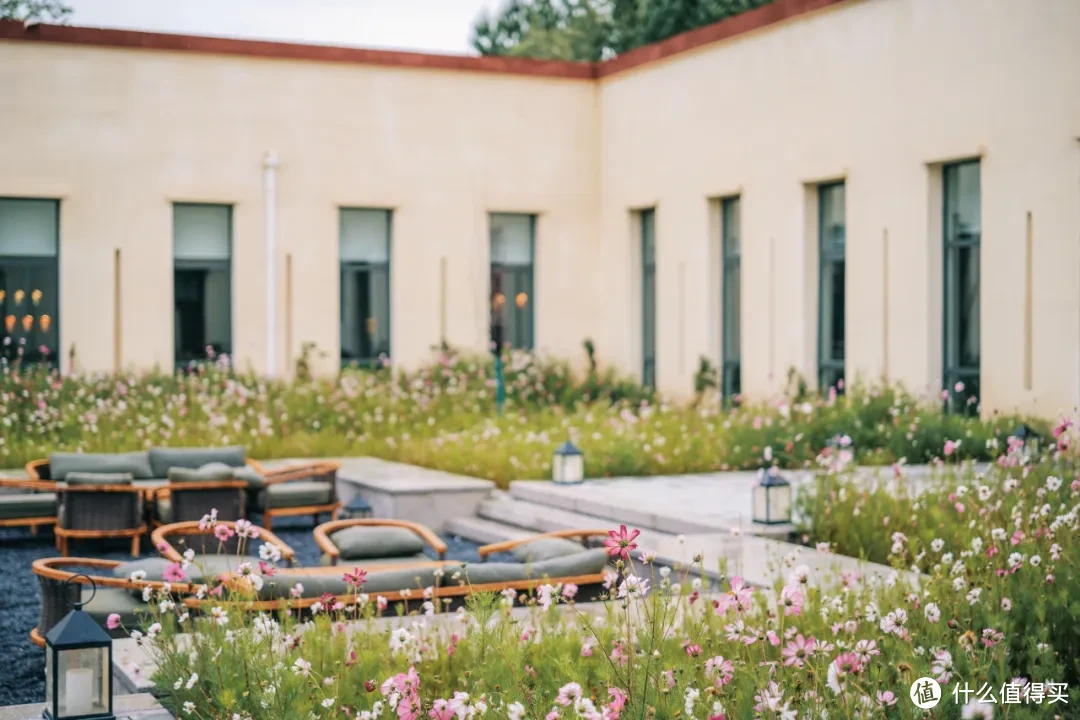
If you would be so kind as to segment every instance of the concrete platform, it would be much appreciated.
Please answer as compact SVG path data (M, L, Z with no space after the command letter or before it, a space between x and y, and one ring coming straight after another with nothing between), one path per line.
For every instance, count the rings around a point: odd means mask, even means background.
M148 694L135 694L133 695L114 695L114 714L118 720L173 720L174 716L160 706L154 697ZM0 708L0 720L41 720L45 704L30 704L32 705L12 706Z

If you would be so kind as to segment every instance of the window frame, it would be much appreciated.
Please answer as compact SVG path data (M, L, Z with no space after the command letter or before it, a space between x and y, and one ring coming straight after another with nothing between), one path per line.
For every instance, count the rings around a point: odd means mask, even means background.
M179 348L176 343L176 290L175 279L177 270L188 270L225 271L229 281L228 303L229 329L228 346L224 353L228 358L231 370L234 359L235 336L234 297L235 283L233 258L234 254L234 205L229 203L195 202L172 202L172 235L171 239L173 287L172 291L173 325L172 329L174 366L178 371L197 367L212 361L207 358L184 360L179 353ZM218 258L201 259L176 257L176 210L180 207L202 207L223 208L227 209L227 223L228 257L224 259ZM204 336L204 350L207 341Z
M339 221L338 225L339 313L339 334L344 318L345 273L366 270L384 270L386 279L387 333L388 358L393 358L393 333L392 329L393 307L393 282L392 278L393 250L393 210L389 208L342 206L338 208ZM386 216L386 262L345 260L341 258L341 240L345 218L345 212L358 210L383 212ZM345 359L344 354L344 334L339 337L339 357L340 367L377 368L381 362L380 357Z
M644 387L654 388L656 384L657 341L657 254L656 231L656 208L647 208L639 211L642 297L642 371L641 380ZM652 287L651 298L652 303L651 324L651 334L647 332L650 318L649 307L650 299L648 289ZM652 253L647 252L649 239L646 227L651 231ZM651 348L648 341L651 336Z
M942 325L942 380L945 393L944 408L947 413L978 414L978 394L981 390L981 346L977 365L966 365L960 364L960 328L964 325L959 316L963 305L954 307L959 289L954 287L957 273L956 263L958 251L963 248L974 248L978 258L978 293L976 304L981 303L982 267L981 261L982 205L981 159L974 158L942 165L941 169L942 205L942 268L943 272ZM961 234L950 231L950 204L951 198L949 176L950 172L959 172L966 166L975 166L979 181L979 219L978 232ZM970 397L974 388L977 402L959 404L959 397ZM957 382L964 382L964 392L959 394L954 390ZM955 328L949 320L955 309L956 315ZM957 358L956 364L950 363L950 354ZM980 312L979 343L982 338Z
M536 333L536 287L535 264L537 213L504 212L488 212L488 241L489 259L488 276L489 286L487 295L488 299L489 330L488 335L489 343L493 346L493 350L501 353L505 347L530 352L535 351ZM503 335L496 344L493 302L494 298L494 286L492 279L496 271L503 273L503 276L524 274L528 277L530 292L528 308L528 341L526 345L520 346L508 340L506 336L510 334L510 322L504 322L502 326ZM527 264L520 264L497 262L493 259L494 242L491 219L496 216L508 216L527 217L529 221L529 260Z
M720 388L723 400L733 402L741 393L741 290L742 286L741 267L742 244L741 229L741 194L722 198L720 202L721 264L721 333ZM728 284L733 276L739 281L739 291L737 307L731 309L726 301ZM738 211L735 223L736 234L733 239L728 231L730 224L728 220L731 213ZM738 317L738 343L732 343L733 330L731 326L733 317ZM739 353L738 358L730 359L732 344L738 345Z
M32 201L52 204L55 218L54 252L50 255L0 255L0 265L8 265L22 269L37 266L51 265L56 291L56 311L52 318L52 326L56 334L56 349L44 358L27 359L26 351L18 362L24 366L39 366L59 370L62 347L61 339L62 290L60 281L61 231L60 199L52 198L9 196L0 196L0 203L7 200L22 201ZM5 329L0 329L0 333L6 333ZM0 322L2 322L2 313L0 313Z
M844 264L843 282L846 282L846 180L836 181L817 185L818 205L818 220L817 224L818 244L818 291L817 376L818 388L822 391L835 386L839 394L843 392L843 384L837 381L845 381L846 363L846 337L842 339L842 357L838 360L832 357L826 357L826 339L824 335L826 310L834 310L826 305L826 298L823 292L825 274L837 262ZM844 215L843 219L844 237L843 249L837 252L835 246L826 245L825 239L826 201L829 191L841 188L844 204ZM846 314L846 292L842 309L841 314ZM835 378L832 382L828 382L829 377Z

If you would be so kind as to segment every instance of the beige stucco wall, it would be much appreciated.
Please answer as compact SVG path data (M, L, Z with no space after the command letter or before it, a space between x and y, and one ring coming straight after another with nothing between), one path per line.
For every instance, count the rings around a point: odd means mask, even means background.
M114 249L121 249L122 364L172 367L172 201L233 203L233 346L238 363L262 371L266 366L266 266L262 161L268 149L278 153L278 367L295 358L303 342L312 341L329 354L320 367L336 368L339 346L338 206L393 208L392 281L392 354L406 366L426 359L441 337L441 258L446 257L446 337L453 345L477 349L487 346L488 211L538 212L536 347L560 355L577 354L590 317L580 309L590 290L565 269L595 263L595 221L599 187L597 89L593 82L459 72L6 42L0 46L0 196L61 197L61 354L75 344L81 370L114 369L113 276ZM286 313L285 255L292 255L292 308Z
M982 380L984 409L1031 409L1050 416L1080 403L1080 5L1074 0L852 0L839 6L596 81L12 42L0 42L0 195L61 198L61 354L74 343L82 370L114 369L113 252L122 251L121 363L126 366L172 365L171 203L178 200L234 204L234 349L240 364L262 370L266 366L263 155L278 153L279 370L310 340L329 354L320 367L336 367L339 327L338 206L393 207L392 327L394 360L410 366L425 358L443 331L453 345L479 349L486 345L489 211L537 212L536 345L553 354L578 357L582 339L593 337L602 359L640 373L640 245L632 210L656 206L658 259L658 381L664 391L687 394L699 356L719 357L718 196L742 195L743 389L756 397L779 391L789 366L815 376L817 302L813 183L843 178L847 181L847 377L888 375L918 389L937 387L941 370L940 162L982 158ZM1029 212L1033 227L1032 388L1025 388L1025 229ZM285 307L285 255L292 256L292 304ZM442 257L447 265L446 308L440 308Z
M916 388L940 387L941 333L940 190L932 192L937 162L982 156L982 390L984 409L1031 409L1049 415L1074 408L1080 389L1080 45L1080 4L1073 1L891 0L842 4L794 21L602 80L602 255L619 271L602 278L613 309L601 347L615 347L630 368L640 366L638 246L629 209L656 206L658 262L658 379L664 389L688 392L699 356L720 357L719 234L709 198L742 194L743 389L756 397L782 389L788 367L816 376L816 238L806 184L844 178L847 184L846 360L848 377L878 378L886 371L884 330L888 331L888 374ZM1032 389L1023 388L1025 226L1028 211L1033 219ZM889 238L887 311L883 237Z

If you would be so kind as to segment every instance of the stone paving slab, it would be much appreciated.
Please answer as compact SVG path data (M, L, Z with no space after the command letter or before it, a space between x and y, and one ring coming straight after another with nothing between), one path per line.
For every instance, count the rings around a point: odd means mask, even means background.
M173 720L174 716L160 706L154 697L148 694L135 694L133 695L114 695L113 708L117 720ZM30 704L32 705L12 706L0 708L0 720L41 720L44 704Z

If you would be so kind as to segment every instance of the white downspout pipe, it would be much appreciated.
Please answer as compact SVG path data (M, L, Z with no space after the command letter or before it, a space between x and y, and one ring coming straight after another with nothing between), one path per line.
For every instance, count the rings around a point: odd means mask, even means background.
M265 240L267 261L266 270L266 341L267 345L266 372L267 377L274 377L276 373L276 362L277 340L276 334L277 322L276 221L276 174L279 162L275 151L267 151L263 162L264 174Z

